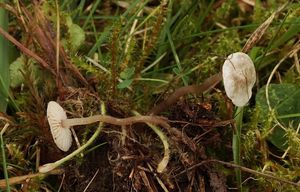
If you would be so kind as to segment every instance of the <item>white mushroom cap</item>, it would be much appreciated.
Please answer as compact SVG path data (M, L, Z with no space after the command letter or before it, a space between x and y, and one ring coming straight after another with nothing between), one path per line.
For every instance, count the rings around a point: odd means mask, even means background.
M237 52L228 56L225 62L224 61L222 72L225 91L227 95L232 101L234 105L239 106L245 106L251 97L252 93L252 87L254 86L256 79L256 74L255 67L251 59L247 54L241 52Z
M66 112L64 110L58 103L54 101L50 101L48 104L47 110L47 114L48 122L50 126L50 128L54 141L58 148L62 150L63 151L68 151L72 144L72 137L70 129L70 127L63 127L62 122L62 120L66 120L67 118Z

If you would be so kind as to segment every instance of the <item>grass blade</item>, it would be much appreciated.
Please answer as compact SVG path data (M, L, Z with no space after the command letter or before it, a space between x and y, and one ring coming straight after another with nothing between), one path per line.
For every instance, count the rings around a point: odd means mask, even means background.
M1 90L8 90L9 88L10 79L9 75L9 71L8 52L7 54L8 46L8 41L2 36L0 36L0 70L0 76L3 81L0 85ZM1 27L5 30L7 30L8 26L8 15L5 9L0 9L0 27ZM7 107L8 99L8 94L4 92L0 92L0 110L1 112L5 112ZM1 0L0 2L2 3L5 1Z

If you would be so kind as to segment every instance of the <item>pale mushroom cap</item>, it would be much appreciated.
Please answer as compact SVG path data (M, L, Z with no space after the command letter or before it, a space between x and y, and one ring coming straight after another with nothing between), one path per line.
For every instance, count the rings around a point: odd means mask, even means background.
M58 148L62 150L63 151L68 151L72 144L72 137L70 129L70 127L63 127L62 124L62 120L66 120L67 118L66 112L64 110L58 103L54 101L50 101L48 104L47 110L47 114L48 122L50 126L51 133L53 137L54 141Z
M252 93L252 89L255 83L256 79L256 74L255 67L251 59L247 54L241 52L237 52L228 56L223 65L222 73L225 90L226 94L232 101L234 105L238 106L242 106L246 105L251 97Z

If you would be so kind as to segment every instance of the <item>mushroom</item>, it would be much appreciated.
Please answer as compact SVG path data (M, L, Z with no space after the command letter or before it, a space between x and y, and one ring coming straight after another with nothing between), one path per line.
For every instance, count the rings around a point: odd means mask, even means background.
M246 54L242 52L237 52L228 56L223 65L222 73L225 90L227 96L232 100L233 104L239 107L246 105L251 97L252 93L252 87L254 86L256 79L256 74L255 67L250 57Z
M72 137L70 129L70 126L62 124L62 121L67 119L67 117L66 113L62 107L57 103L53 101L48 102L47 113L48 123L49 123L52 136L57 147L63 151L68 151L72 144Z
M64 151L68 151L71 146L72 142L70 127L78 125L84 125L93 123L101 121L102 122L121 126L128 125L135 123L144 122L160 125L167 128L169 127L168 123L163 118L155 116L137 116L125 118L121 119L106 115L96 115L88 117L67 119L66 113L62 107L58 103L54 101L50 101L48 104L47 113L48 122L50 126L51 131L54 141L58 148Z
M236 128L232 139L233 159L235 164L240 165L241 163L241 134L243 115L243 108L248 102L251 97L252 93L252 88L254 85L256 80L256 76L255 67L250 57L246 54L242 52L237 52L228 56L223 65L222 73L225 90L226 94L232 101L234 105L238 106L237 109L235 118L236 122ZM236 175L237 181L241 189L241 170L237 168Z
M188 94L201 94L217 85L221 81L223 80L226 94L232 101L236 106L240 107L246 105L251 97L252 93L252 87L254 86L256 79L256 74L254 65L250 57L246 54L242 52L237 52L228 56L228 57L224 63L222 73L220 72L212 76L206 80L200 85L191 85L179 88L165 100L160 103L152 108L149 114L155 115L160 113L176 102L181 97Z

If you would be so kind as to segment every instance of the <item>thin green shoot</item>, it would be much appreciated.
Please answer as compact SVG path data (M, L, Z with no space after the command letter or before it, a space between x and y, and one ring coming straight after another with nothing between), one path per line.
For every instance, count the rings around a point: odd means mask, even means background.
M10 81L9 70L8 51L8 41L2 36L0 36L0 72L1 84L0 89L8 90L9 89ZM7 31L8 27L8 14L6 10L2 8L0 10L0 27ZM7 107L8 99L7 101L8 94L4 94L0 92L0 112L5 112ZM1 0L0 3L5 3L5 0Z
M93 16L93 20L119 20L120 19L119 16L113 16L99 15L95 15L97 16ZM85 16L80 16L79 19L84 20L85 20L89 17Z
M77 7L76 12L79 16L79 17L83 14L83 10L86 0L81 0L78 6Z
M148 123L147 124L158 136L162 142L164 147L164 156L163 158L158 165L157 170L158 173L160 173L164 171L169 161L170 157L170 152L168 140L167 136L164 134L160 128L152 124ZM139 116L137 115L141 115L138 113L139 112L133 111L133 114Z
M166 52L164 53L151 64L141 71L142 75L143 74L153 67L157 64L166 56Z
M84 154L85 155L95 150L100 147L102 147L102 146L107 144L107 142L106 142L99 144L95 146L94 146L91 148L85 151Z
M198 26L197 24L196 29L200 30L201 28L201 26L203 23L208 14L210 13L213 6L215 2L215 0L211 0L208 6L206 8L205 6L205 11L201 16L199 19L200 21L197 22Z
M160 7L156 7L142 22L136 27L135 31L137 31L143 26L144 26L145 23L152 17L160 10Z
M100 0L96 0L94 3L94 4L89 12L89 14L86 20L85 19L85 23L84 23L82 28L85 29L89 23L90 21L91 19L92 21L92 17L95 11L98 6L98 4L102 1Z
M97 32L97 31L94 20L92 20L92 24L91 22L93 32L94 32L95 39L96 43L98 41ZM98 53L99 57L99 60L102 60L103 58L102 52L100 46L97 46Z
M236 111L235 119L236 125L236 129L234 134L233 135L232 147L233 153L233 159L235 164L239 166L241 166L241 131L243 124L243 108L245 107L238 107ZM238 185L240 191L242 191L242 179L241 170L239 169L235 169L236 178Z
M167 17L166 29L165 27L167 37L173 54L174 59L176 63L179 74L180 73L182 72L182 68L181 63L179 59L179 57L176 51L176 48L174 44L170 30L171 24L171 17L172 11L171 13L171 8L173 5L173 1L171 0L169 2L169 9ZM185 76L182 76L182 80L184 85L187 86L188 84L187 80Z
M296 113L294 114L290 114L277 116L278 120L279 119L291 118L300 117L300 113Z
M94 56L93 55L100 46L106 42L107 42L111 34L111 30L113 29L113 26L108 26L110 27L106 27L103 32L102 31L99 37L98 37L96 42L92 48L90 50L87 55L90 57Z
M147 81L158 82L163 84L167 84L171 82L160 79L148 78L136 78L133 80L142 81Z
M182 73L182 69L181 62L180 62L178 54L177 54L175 46L170 33L169 29L167 29L167 34L168 38L171 48L175 61L177 65L177 67L180 73L181 71ZM184 85L187 86L188 84L187 80L185 76L182 76L182 80Z
M122 18L126 18L127 20L126 25L120 29L120 34L124 34L127 35L127 33L132 25L135 19L139 18L138 15L138 14L145 6L148 2L149 1L146 1L141 4L140 0L136 0L138 1L133 2L127 9L120 17L120 19ZM128 18L127 17L133 8L136 9L133 15ZM138 10L137 8L138 6Z

